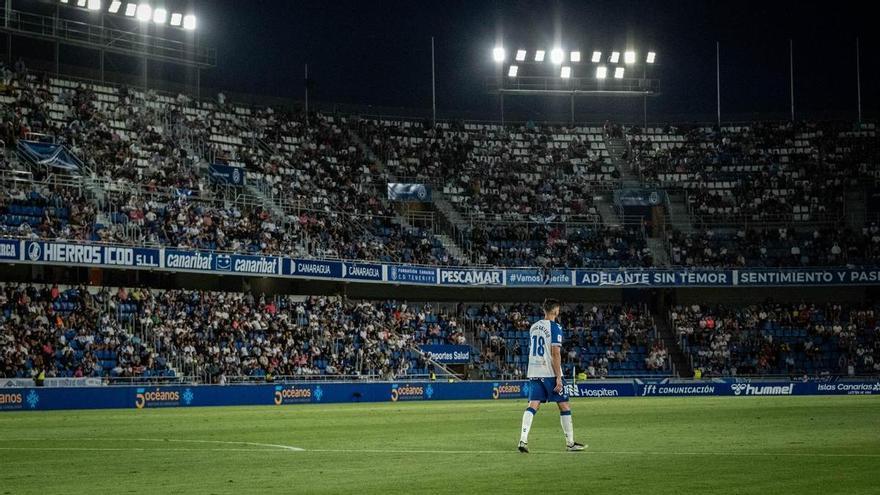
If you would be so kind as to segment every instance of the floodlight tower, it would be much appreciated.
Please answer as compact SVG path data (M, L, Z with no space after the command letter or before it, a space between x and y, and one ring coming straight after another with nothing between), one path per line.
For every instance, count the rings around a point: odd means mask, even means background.
M6 35L7 58L11 63L14 38L36 39L51 42L54 48L55 72L60 74L60 44L96 50L99 55L101 82L105 79L104 65L105 55L110 53L134 58L142 61L144 86L149 86L148 66L150 61L174 64L195 70L196 94L199 90L201 70L216 67L216 49L201 45L195 14L184 9L176 9L161 0L3 0L4 4L0 14L0 31Z
M640 53L636 48L628 48L624 50L596 47L589 51L583 51L576 47L553 46L530 49L521 46L509 51L515 54L511 60L506 57L508 51L504 45L499 44L492 48L492 59L496 67L495 76L487 77L486 86L488 93L499 95L502 124L504 120L503 109L505 95L536 96L563 96L571 99L571 122L575 122L575 99L579 97L602 96L631 97L643 97L646 106L647 98L660 94L660 80L653 76L657 61L657 53L653 50Z

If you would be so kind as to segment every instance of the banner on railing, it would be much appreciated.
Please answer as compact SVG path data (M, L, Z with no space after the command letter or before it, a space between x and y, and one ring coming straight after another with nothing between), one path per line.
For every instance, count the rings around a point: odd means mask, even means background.
M62 169L68 171L78 171L82 166L82 161L78 158L63 145L47 142L20 140L17 144L17 148L28 160L37 165Z
M571 270L548 270L535 268L537 269L506 269L506 286L537 286L541 285L550 286L572 286L574 280Z
M204 273L306 278L358 282L383 282L432 286L509 287L644 288L711 287L803 287L880 285L880 267L820 269L822 268L658 269L576 269L436 267L315 259L296 259L284 257L237 254L190 249L137 247L101 244L4 239L0 238L0 262L15 262L119 268L150 269Z
M25 241L24 246L24 252L25 260L33 262L118 267L159 268L161 261L160 249L132 247L99 245L83 243L75 243L32 241Z
M423 345L419 347L429 358L437 362L445 364L465 364L470 362L471 356L471 347L467 345Z
M276 406L307 403L379 402L457 400L524 399L529 395L530 381L460 382L395 382L317 382L246 385L117 386L64 388L34 387L0 388L0 411L121 408L140 409L163 407L258 405ZM880 395L880 379L830 382L760 381L737 383L721 381L678 383L643 383L637 380L595 381L567 385L567 391L572 398L598 399L619 397L696 396L726 396L746 398L758 396L829 395Z
M387 188L388 199L392 201L417 202L429 202L433 199L430 186L424 184L414 183L388 183Z
M217 183L226 184L236 186L241 186L245 185L245 171L242 167L238 167L214 163L209 166L209 175L211 180Z

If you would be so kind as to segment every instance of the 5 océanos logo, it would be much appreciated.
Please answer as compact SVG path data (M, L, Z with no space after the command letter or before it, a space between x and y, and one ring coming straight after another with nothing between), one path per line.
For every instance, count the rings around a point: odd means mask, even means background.
M310 402L313 396L313 392L311 388L294 385L276 385L274 392L274 403L277 405L281 405L285 403ZM316 396L317 401L321 399Z
M401 385L394 383L396 384L392 384L391 399L394 403L399 400L411 400L430 399L433 394L433 389L430 384L426 387L419 385Z
M519 397L523 395L523 387L521 384L501 383L494 383L492 390L492 399L506 398Z
M135 408L140 409L145 407L170 406L175 406L180 405L181 395L177 390L164 390L157 388L154 390L148 390L144 388L137 388L135 396ZM191 402L193 395L189 388L183 393L188 394L189 399L186 403Z

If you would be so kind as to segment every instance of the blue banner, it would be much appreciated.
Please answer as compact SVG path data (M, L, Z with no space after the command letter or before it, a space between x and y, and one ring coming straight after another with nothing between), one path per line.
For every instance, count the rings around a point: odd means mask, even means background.
M164 267L168 269L175 270L202 271L209 272L215 270L215 257L212 252L190 251L171 249L165 249L164 254Z
M353 263L347 262L342 264L343 272L343 277L347 279L351 279L373 281L383 281L383 266L378 264L362 263Z
M542 285L551 286L569 286L573 285L573 278L571 270L553 270L531 269L507 269L506 286L538 286Z
M80 159L71 152L63 145L45 142L20 140L17 144L17 148L28 160L37 165L58 168L69 171L78 171L83 165Z
M432 193L429 185L414 183L388 183L387 187L388 199L392 201L423 202L430 202L432 199Z
M675 270L644 269L640 270L576 270L576 285L580 287L645 287L714 286L721 287L734 285L734 272L727 270L695 270L689 269Z
M439 282L442 285L466 285L489 286L504 286L504 270L498 269L481 270L477 269L445 268L439 268L440 277Z
M5 260L18 261L20 258L20 241L4 239L0 239L0 260Z
M289 404L318 403L453 400L527 399L530 385L528 381L462 382L439 382L368 382L292 383L241 385L142 386L51 388L46 387L0 388L0 411L121 408L140 409L167 407L254 405L280 406ZM676 396L726 396L739 397L807 395L880 395L880 378L872 381L847 380L834 382L798 381L763 381L743 382L709 381L643 383L639 381L596 381L567 385L567 392L574 398L592 398Z
M880 269L874 267L861 269L856 268L826 269L811 269L807 268L794 270L779 269L775 270L769 269L738 269L736 284L748 286L816 286L874 284L880 283Z
M715 269L563 269L517 268L505 269L497 268L439 267L386 264L356 261L310 260L170 248L149 248L85 243L0 239L0 262L20 262L60 265L75 265L114 268L145 268L172 271L190 271L206 273L330 279L359 282L383 282L424 285L499 287L651 288L702 287L804 287L880 285L880 267L851 268L782 268L778 269L746 268L733 270Z
M268 275L280 275L281 271L281 265L280 258L273 256L261 256L231 255L218 253L215 258L215 265L214 269L217 271L239 274Z
M342 278L342 263L334 261L311 260L291 259L285 258L283 261L283 274L293 276L305 277L309 278L313 277L326 278Z
M245 170L241 167L237 167L215 163L209 166L209 175L211 180L217 183L227 184L237 186L243 186L245 183Z
M400 265L388 265L388 282L394 282L411 283L425 285L433 285L437 284L437 268Z
M438 362L448 364L465 364L470 362L471 356L471 347L467 345L423 345L419 347L431 359Z
M161 259L160 250L153 248L142 248L85 244L77 244L60 242L26 241L24 249L26 259L33 262L55 263L63 264L107 266L116 267L159 268Z

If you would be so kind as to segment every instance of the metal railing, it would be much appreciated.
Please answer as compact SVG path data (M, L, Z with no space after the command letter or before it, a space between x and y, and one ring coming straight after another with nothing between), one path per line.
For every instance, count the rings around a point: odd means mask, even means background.
M112 52L203 68L210 68L216 66L217 56L215 49L184 42L133 31L115 29L99 25L22 11L2 8L0 12L0 30L51 40L58 40L75 45L101 49Z

